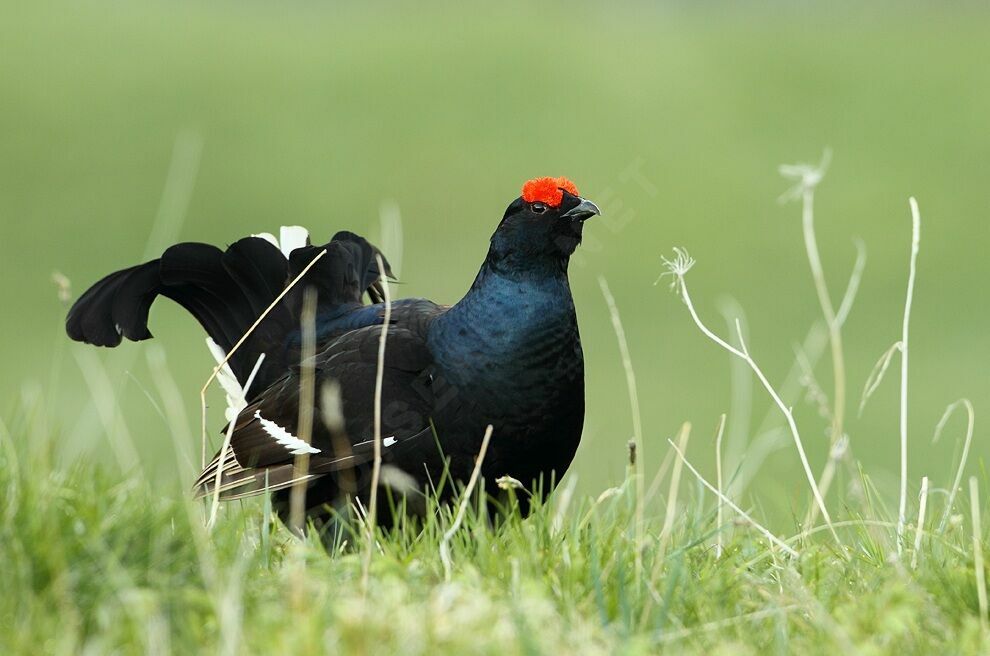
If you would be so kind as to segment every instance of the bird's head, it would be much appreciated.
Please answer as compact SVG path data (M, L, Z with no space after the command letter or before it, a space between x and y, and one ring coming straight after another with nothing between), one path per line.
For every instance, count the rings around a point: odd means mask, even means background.
M513 201L508 207L501 222L492 237L491 255L498 260L511 262L514 267L547 262L561 262L565 264L581 240L584 221L600 213L599 208L592 202L581 197L574 183L563 177L544 177L530 180L523 185L521 196Z

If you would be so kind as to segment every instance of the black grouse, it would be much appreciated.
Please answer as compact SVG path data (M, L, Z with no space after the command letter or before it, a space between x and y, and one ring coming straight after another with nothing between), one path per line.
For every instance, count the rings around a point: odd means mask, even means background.
M148 312L157 295L168 297L190 312L205 329L218 359L227 354L286 287L323 249L327 251L271 311L229 359L224 388L236 397L242 385L249 388L227 417L233 424L229 453L210 462L196 483L198 494L212 494L219 468L221 499L234 499L271 491L280 514L286 520L295 455L309 453L306 501L307 516L319 524L355 499L367 505L374 440L374 396L385 305L381 280L392 273L377 248L355 233L339 232L325 245L313 247L302 229L283 229L281 249L272 235L247 236L223 250L203 243L180 243L166 250L159 259L110 274L92 286L70 309L65 327L72 340L113 348L123 340L149 340ZM463 483L471 474L487 425L495 429L481 472L488 481L510 475L531 491L542 485L545 492L569 467L581 436L585 410L583 353L567 273L569 259L581 240L584 220L600 213L595 204L580 197L575 185L565 178L540 178L528 181L506 211L492 237L489 252L467 294L451 307L416 298L392 301L384 361L381 421L382 462L404 472L407 488L450 495L449 479ZM301 315L305 288L316 291L316 390L332 385L336 394L317 393L311 444L297 438L300 393ZM423 493L406 491L410 509ZM339 406L338 412L324 412L323 402Z

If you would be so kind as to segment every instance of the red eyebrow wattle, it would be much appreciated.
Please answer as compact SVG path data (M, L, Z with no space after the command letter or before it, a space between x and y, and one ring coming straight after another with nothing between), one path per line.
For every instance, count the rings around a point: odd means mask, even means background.
M522 198L526 203L541 202L551 207L558 207L562 201L564 190L575 196L579 195L576 185L566 177L543 177L529 180L522 186Z

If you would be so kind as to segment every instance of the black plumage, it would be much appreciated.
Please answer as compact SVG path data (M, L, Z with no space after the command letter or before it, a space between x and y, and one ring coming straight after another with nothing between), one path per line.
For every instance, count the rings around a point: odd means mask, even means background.
M279 510L284 511L297 451L310 454L306 504L310 517L319 522L354 497L366 504L374 449L374 395L384 311L381 280L392 273L377 266L378 249L354 233L340 232L324 246L299 245L287 257L272 243L256 236L239 240L224 251L205 244L184 243L171 247L157 260L111 274L94 285L71 307L66 330L74 340L105 346L150 338L147 315L156 296L171 298L192 314L219 346L228 352L293 279L325 248L327 252L260 323L229 361L234 375L243 384L261 355L265 358L231 430L230 453L217 455L195 483L198 494L211 494L219 471L221 497L231 499L272 490ZM528 182L521 197L510 204L492 238L487 257L466 296L453 306L442 306L421 298L393 301L383 371L382 413L383 463L403 471L412 483L409 498L447 478L464 482L470 474L488 423L495 432L481 472L490 480L507 474L532 489L541 484L545 490L567 470L580 440L584 415L584 377L582 349L567 273L568 260L581 239L583 222L599 210L564 179L543 178ZM313 363L318 390L331 383L337 394L318 394L310 446L298 441L301 294L307 286L317 292L317 350ZM321 406L326 402L339 403L339 414Z

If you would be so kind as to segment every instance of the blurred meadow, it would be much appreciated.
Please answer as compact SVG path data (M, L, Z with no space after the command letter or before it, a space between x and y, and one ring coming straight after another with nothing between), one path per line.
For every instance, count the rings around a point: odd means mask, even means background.
M487 250L487 239L526 178L566 174L606 215L588 224L585 244L570 266L587 361L587 429L572 472L588 495L622 480L632 422L620 355L598 276L605 276L623 319L640 395L648 473L684 420L695 425L688 456L706 473L714 470L714 430L721 412L730 412L726 449L738 454L762 430L782 427L769 397L696 329L683 304L662 282L660 257L683 245L699 262L689 275L692 297L706 322L722 335L730 334L720 312L744 308L749 349L774 384L783 383L795 360L795 349L820 315L801 235L800 205L776 200L791 185L776 168L797 161L817 162L826 146L834 154L816 197L815 227L833 299L837 304L856 257L854 239L863 239L869 258L855 305L844 328L849 391L846 424L855 456L892 500L898 483L897 362L861 417L856 412L864 382L877 359L899 337L910 249L909 195L921 205L923 235L912 320L909 463L912 494L924 474L946 486L958 459L961 418L932 446L932 432L947 404L961 397L971 398L978 414L970 472L990 453L983 428L990 397L990 13L983 4L500 4L480 9L465 4L325 6L319 3L0 3L0 414L9 423L44 421L57 435L64 459L113 459L105 430L127 428L146 473L165 487L186 490L198 459L198 391L213 365L198 325L167 301L151 313L155 344L163 347L186 412L188 434L178 436L197 461L180 472L147 353L151 343L125 344L112 352L69 343L62 328L66 308L51 277L55 270L71 279L72 299L105 273L154 257L176 240L226 244L246 234L302 223L321 241L340 228L382 239L381 212L397 206L402 224L399 294L455 303L467 289ZM790 438L778 431L774 449L755 476L751 498L771 517L803 515L810 498ZM827 419L800 392L792 398L814 469L820 470L828 450ZM827 353L814 368L819 384L830 393L832 379ZM218 394L210 416L211 431L222 425Z

